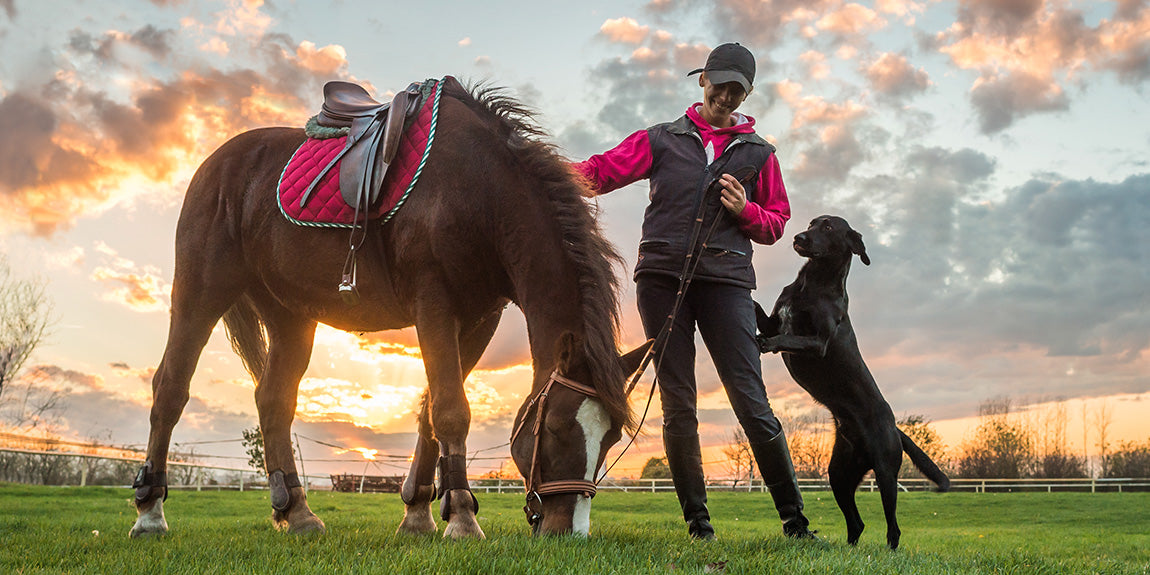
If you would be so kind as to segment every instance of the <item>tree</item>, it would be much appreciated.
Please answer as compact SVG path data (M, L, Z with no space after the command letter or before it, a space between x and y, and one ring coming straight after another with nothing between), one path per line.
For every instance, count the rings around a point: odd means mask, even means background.
M1028 432L1012 418L1012 402L1007 396L982 402L979 409L980 423L973 438L967 441L957 462L958 476L966 478L1005 478L1014 479L1029 476L1034 460L1032 443Z
M1150 478L1150 440L1142 444L1124 441L1119 444L1119 448L1108 457L1107 463L1103 476L1110 478Z
M248 465L255 470L261 475L265 474L264 443L260 426L242 430L243 439L241 444L245 447L245 451L249 456Z
M1048 403L1039 416L1040 420L1039 431L1034 442L1038 450L1035 466L1034 476L1040 478L1079 478L1087 476L1085 457L1079 457L1071 454L1067 437L1068 409L1064 399L1060 398L1052 403Z
M671 478L671 474L666 457L661 458L653 457L648 459L643 468L640 475L640 479L664 479Z
M755 461L749 440L741 427L735 427L729 442L720 450L727 459L725 467L728 472L734 479L733 486L737 486L740 480L745 477L750 482L754 477L754 471Z
M949 463L946 456L947 449L940 436L931 426L930 422L922 414L912 414L905 416L897 422L898 427L916 444L941 468L945 470ZM922 477L921 473L917 470L904 453L903 460L898 476L902 478L911 477Z
M24 280L13 277L5 256L0 253L0 402L9 384L15 379L23 365L45 336L51 320L51 306L42 280Z

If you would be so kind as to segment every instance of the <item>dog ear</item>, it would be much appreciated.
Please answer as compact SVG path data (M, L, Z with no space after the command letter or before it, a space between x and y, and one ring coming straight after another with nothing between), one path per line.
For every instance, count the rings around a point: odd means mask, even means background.
M851 252L859 256L862 263L869 266L871 262L866 252L866 249L860 233L852 229L848 233L848 241Z

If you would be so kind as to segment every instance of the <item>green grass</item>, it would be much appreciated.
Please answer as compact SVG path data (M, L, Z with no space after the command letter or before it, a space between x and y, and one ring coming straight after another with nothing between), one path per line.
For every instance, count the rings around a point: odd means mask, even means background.
M447 542L438 536L416 537L394 535L403 511L398 496L311 492L308 502L329 527L326 535L295 537L274 531L266 492L174 492L165 506L171 532L159 539L131 540L126 536L135 518L130 489L44 487L0 484L0 573L250 573L254 574L341 573L579 573L837 573L944 574L1150 573L1150 493L1028 493L994 494L912 492L899 495L899 519L903 532L902 547L893 553L883 545L885 527L877 494L859 493L858 500L867 528L858 547L845 545L845 524L829 492L806 493L807 512L823 541L799 542L784 539L767 494L711 493L710 505L719 541L690 543L673 494L602 492L595 500L591 538L531 538L522 511L522 495L481 495L480 523L489 538L484 541Z

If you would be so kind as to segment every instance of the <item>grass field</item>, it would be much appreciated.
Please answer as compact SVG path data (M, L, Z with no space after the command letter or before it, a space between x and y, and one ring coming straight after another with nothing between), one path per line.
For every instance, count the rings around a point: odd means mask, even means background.
M322 574L339 573L574 573L585 575L608 573L840 573L943 574L1150 573L1150 493L903 493L899 499L899 519L903 531L902 548L892 553L883 544L885 527L877 494L859 493L860 508L868 527L858 547L845 545L845 524L829 492L805 492L808 514L823 540L814 543L785 540L766 494L712 493L710 504L719 539L713 542L690 543L673 494L602 492L595 500L591 538L530 538L519 495L481 495L480 523L489 538L484 541L447 542L438 537L395 536L403 507L396 495L311 492L308 501L329 527L327 535L294 537L273 531L266 492L174 492L165 507L172 532L160 539L132 540L126 536L135 518L130 489L44 487L0 484L0 573L181 573Z

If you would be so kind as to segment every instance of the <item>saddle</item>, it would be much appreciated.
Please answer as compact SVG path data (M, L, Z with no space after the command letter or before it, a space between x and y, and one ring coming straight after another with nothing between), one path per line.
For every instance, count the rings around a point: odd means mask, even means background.
M315 187L338 161L340 167L339 174L340 192L345 202L359 213L367 211L378 200L389 165L395 157L407 118L419 111L419 84L413 84L403 91L397 93L389 103L382 103L373 99L363 87L349 82L331 81L324 85L324 102L316 120L320 126L331 128L348 128L348 134L345 146L327 165L311 183L300 199L300 207L304 206Z

